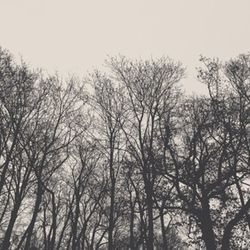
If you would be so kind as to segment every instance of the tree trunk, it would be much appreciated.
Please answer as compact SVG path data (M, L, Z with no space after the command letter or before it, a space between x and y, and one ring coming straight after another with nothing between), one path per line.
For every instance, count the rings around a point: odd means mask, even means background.
M130 208L131 212L130 223L130 240L129 245L131 250L134 250L135 249L134 238L134 206L131 200L130 203Z
M110 135L109 142L110 151L109 156L110 157L109 162L109 167L111 184L111 188L110 212L109 222L108 231L108 250L113 250L113 239L114 221L114 215L115 197L115 188L116 182L114 170L114 142L115 138L113 133L111 131Z
M13 209L11 213L11 217L5 234L1 248L1 250L5 250L9 249L10 245L10 241L12 233L13 228L18 215L19 208L21 203L21 200L18 198L17 202L15 204Z
M77 248L76 249L77 237L77 232L78 220L80 212L80 210L79 206L80 200L79 191L77 191L78 193L76 196L76 205L75 216L73 221L72 230L72 250L76 250Z
M37 195L34 210L31 221L27 229L27 234L26 241L24 249L30 249L30 245L33 231L36 220L38 214L40 209L40 205L42 200L43 190L42 185L39 180L38 182Z
M230 250L230 242L231 234L231 230L226 228L225 232L224 233L222 241L222 245L221 250Z
M164 216L164 210L162 207L160 210L160 216L161 228L162 238L163 248L164 250L168 250L167 242L166 233L165 227Z
M108 233L108 250L113 250L113 237L114 221L114 206L115 186L115 182L114 177L111 177L111 193L110 210L109 226Z
M149 180L146 184L146 199L147 203L148 221L148 229L147 246L147 250L153 250L154 248L154 232L153 215L153 193L152 182L151 184Z
M210 215L209 201L205 198L203 198L202 204L201 223L202 238L203 238L206 248L206 250L216 250L216 242L214 233L213 228L213 224Z

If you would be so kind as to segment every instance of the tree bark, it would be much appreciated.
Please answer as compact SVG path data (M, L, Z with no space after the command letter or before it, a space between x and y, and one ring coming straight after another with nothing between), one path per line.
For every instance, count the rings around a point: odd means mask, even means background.
M202 237L204 241L206 248L206 250L216 250L216 244L215 235L213 229L213 225L212 220L210 214L209 202L205 196L202 201L202 206L201 221L201 225Z

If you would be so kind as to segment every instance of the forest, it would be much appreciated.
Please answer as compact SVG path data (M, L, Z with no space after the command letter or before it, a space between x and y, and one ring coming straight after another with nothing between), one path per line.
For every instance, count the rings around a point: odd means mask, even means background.
M47 74L42 70L33 68L24 62L18 63L8 50L0 48L0 250L16 249L49 250L105 250L200 250L246 250L250 248L250 54L242 54L226 61L215 58L200 57L197 79L203 84L206 94L186 94L184 88L187 71L183 64L166 57L146 60L140 59L136 60L121 56L107 58L105 70L94 70L82 80L75 76L64 78L57 74Z

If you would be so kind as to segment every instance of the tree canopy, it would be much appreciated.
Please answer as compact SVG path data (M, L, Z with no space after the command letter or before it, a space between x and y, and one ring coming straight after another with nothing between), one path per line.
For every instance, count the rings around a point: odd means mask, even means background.
M45 75L42 70L33 70L23 62L18 65L8 51L0 48L0 249L42 249L47 250L58 249L110 249L140 249L151 250L155 249L176 250L192 249L223 250L249 248L250 226L250 54L243 54L224 63L218 59L201 57L197 77L208 91L207 95L187 96L180 83L186 74L182 64L166 57L147 60L132 60L123 56L109 58L106 62L107 72L96 70L81 81L76 76L64 80L57 75Z

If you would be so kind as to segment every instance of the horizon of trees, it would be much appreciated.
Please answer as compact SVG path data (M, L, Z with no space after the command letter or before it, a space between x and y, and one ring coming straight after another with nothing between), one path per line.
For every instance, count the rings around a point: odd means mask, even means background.
M194 249L219 250L249 249L250 243L250 54L243 54L224 63L218 59L201 57L197 76L207 89L209 94L192 96L185 94L179 82L185 77L185 69L182 64L166 57L148 60L131 60L122 56L106 59L107 72L96 70L81 81L76 76L63 80L57 75L46 75L40 70L32 70L24 62L17 64L9 52L0 48L0 250L16 249L73 250L115 249L176 250Z

